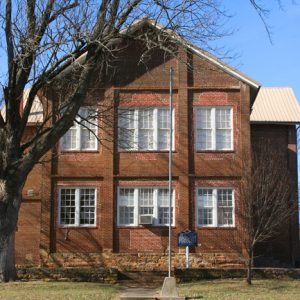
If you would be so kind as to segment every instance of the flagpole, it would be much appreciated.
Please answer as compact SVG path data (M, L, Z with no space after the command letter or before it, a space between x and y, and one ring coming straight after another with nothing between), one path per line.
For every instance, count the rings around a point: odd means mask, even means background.
M169 117L170 117L169 124L169 181L169 222L168 226L169 230L168 249L168 277L165 277L163 285L161 292L161 296L166 297L178 298L178 291L176 287L176 282L175 277L171 277L172 262L171 257L172 259L171 242L172 224L171 220L172 210L172 167L173 133L173 76L174 72L171 66L169 75L170 77L170 88Z
M168 249L168 277L171 277L172 260L171 259L172 252L171 251L171 240L172 226L171 221L172 207L172 157L173 135L173 129L172 131L173 123L173 108L172 110L173 104L173 69L171 66L170 71L170 88L169 109L169 114L170 118L169 123L169 172L169 237L168 244L169 242Z

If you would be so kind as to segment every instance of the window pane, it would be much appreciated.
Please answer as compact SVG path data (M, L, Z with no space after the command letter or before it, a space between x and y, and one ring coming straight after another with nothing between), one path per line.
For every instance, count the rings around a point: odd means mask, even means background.
M134 224L134 188L120 188L119 191L118 206L119 204L119 223L122 225L129 225Z
M153 189L151 188L143 188L139 190L139 214L142 215L146 214L149 215L153 215Z
M217 108L216 111L216 149L218 150L222 150L231 149L232 147L232 143L231 139L232 133L231 108Z
M232 124L231 119L231 109L229 108L217 108L216 111L216 128L219 129L231 129L232 126L230 125Z
M233 225L233 194L232 189L218 189L217 193L218 197L218 225L222 226L227 225Z
M202 207L213 207L213 189L199 189L198 192L198 198L199 206Z
M158 223L161 225L168 225L169 223L169 189L167 188L162 188L158 189ZM173 224L173 213L174 209L173 202L172 200L171 217L171 224ZM172 199L174 196L174 190L172 190Z
M65 225L74 225L75 223L75 189L61 189L60 194L60 224Z
M135 135L135 110L133 109L120 109L118 115L118 120L119 134L118 138L119 142L119 148L124 149L134 149L135 147L134 139Z
M229 129L217 129L216 132L216 149L219 150L223 150L230 149L232 148L231 143L231 130Z
M94 225L95 223L95 189L85 188L87 189L80 189L80 225Z
M169 129L170 121L170 114L168 109L158 109L158 149L161 150L167 150L169 149L170 141L170 133Z
M152 150L153 148L153 136L154 132L153 121L153 109L140 109L139 112L139 149L144 150Z
M77 128L76 126L72 126L66 133L63 137L62 140L62 146L63 150L73 150L78 148L77 137Z
M197 131L197 149L201 150L212 149L212 126L211 117L212 109L208 108L209 109L200 108L202 109L197 109L197 115L196 117L197 121L196 125Z
M198 224L201 225L212 225L213 223L213 209L211 208L199 208L198 211Z
M212 130L208 129L201 129L197 130L197 149L202 150L208 150L212 149Z
M212 225L213 223L213 189L198 189L198 224L201 225Z
M81 123L82 125L80 126L81 132L81 148L82 150L95 149L97 148L97 140L96 136L98 123L97 125L97 112L95 108L89 107L91 108L82 108L79 110L79 114L81 118Z

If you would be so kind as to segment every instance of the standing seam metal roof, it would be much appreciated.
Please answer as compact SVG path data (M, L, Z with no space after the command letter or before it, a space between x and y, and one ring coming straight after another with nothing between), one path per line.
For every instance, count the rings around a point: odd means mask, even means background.
M300 109L299 105L292 88L290 87L262 87L259 91L254 103L252 107L252 111L250 117L250 121L253 123L300 123Z

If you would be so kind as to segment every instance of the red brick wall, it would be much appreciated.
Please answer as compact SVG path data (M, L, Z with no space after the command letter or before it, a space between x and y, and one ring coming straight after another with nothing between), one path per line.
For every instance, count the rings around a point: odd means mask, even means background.
M293 180L292 187L293 194L292 199L297 207L298 207L297 167L296 130L295 126L279 125L265 125L252 125L251 128L253 151L257 151L255 146L259 145L259 143L264 142L270 143L275 150L282 156L282 159L286 161L286 165L290 172ZM287 223L283 225L277 236L273 241L260 245L257 251L269 257L288 263L294 263L300 259L299 238L298 211L297 209L294 214Z
M173 159L173 173L176 190L176 223L173 229L173 251L179 251L176 245L177 233L188 228L196 229L195 223L194 190L200 178L218 176L218 184L223 185L233 176L239 177L233 172L228 171L238 166L238 155L243 144L249 145L249 141L241 137L242 129L249 132L249 114L242 115L242 106L249 106L249 89L242 83L195 56L194 61L195 71L192 79L185 64L172 59L162 60L162 56L156 55L150 65L149 70L144 70L140 67L134 68L137 55L129 49L118 72L120 89L94 90L88 101L90 103L109 103L113 96L123 106L168 106L169 66L174 67L175 148ZM104 139L95 152L61 152L58 144L52 162L44 166L41 242L41 250L47 253L94 253L106 251L119 252L165 252L167 248L168 234L166 228L158 227L118 228L117 223L117 208L116 189L118 185L130 182L136 185L138 180L143 180L143 184L167 185L168 167L168 153L151 151L141 152L117 152L117 130L112 128L113 123L101 123L102 127L98 135ZM193 108L199 105L228 105L233 107L234 125L234 151L226 152L195 153L193 129L194 125ZM57 214L57 188L62 185L79 186L92 185L97 187L98 196L97 207L97 226L89 228L75 228L69 229L58 227ZM197 229L201 246L197 247L196 252L233 251L232 247L227 247L226 241L237 237L237 228ZM117 125L117 109L111 109L106 117L114 120ZM182 50L179 54L182 61L187 59L186 53ZM238 178L234 184L238 186Z
M39 265L39 255L40 233L40 226L41 206L40 201L30 200L24 200L21 205L18 222L16 236L16 265Z
M216 253L235 253L240 257L241 249L239 222L236 218L236 226L232 228L197 228L195 221L195 187L200 186L231 186L235 188L236 209L239 207L239 195L238 191L241 178L240 161L243 150L250 150L250 90L248 86L196 56L191 56L194 72L187 71L187 65L174 59L166 58L156 52L147 69L136 64L139 57L136 46L126 50L120 59L114 85L104 90L95 88L88 100L89 103L104 103L113 107L106 114L107 122L99 121L102 127L98 134L101 140L97 151L81 152L61 152L59 145L53 150L54 158L51 162L44 164L42 169L43 179L41 187L42 213L40 250L43 264L50 265L57 259L57 264L64 265L64 258L70 265L79 263L75 255L80 255L80 264L88 263L104 259L99 253L126 253L149 252L162 254L167 250L168 233L165 227L117 227L117 186L122 185L166 185L168 177L168 153L151 151L139 152L118 152L116 127L117 121L117 102L122 106L168 106L169 68L172 64L174 71L175 147L173 157L173 180L176 191L176 223L172 232L174 253L182 252L176 245L176 239L179 232L188 228L196 230L199 236L199 245L193 250L199 257L206 253L212 257ZM234 131L234 151L222 151L196 152L194 145L194 107L199 105L208 106L227 105L233 107ZM89 228L75 228L69 229L58 226L57 217L58 210L57 187L62 186L95 186L97 190L97 225ZM182 62L187 60L187 54L183 51L178 51ZM27 186L33 185L33 177L29 178Z

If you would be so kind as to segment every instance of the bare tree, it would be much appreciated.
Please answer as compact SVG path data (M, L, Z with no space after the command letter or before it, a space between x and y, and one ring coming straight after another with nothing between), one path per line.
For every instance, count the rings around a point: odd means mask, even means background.
M222 24L225 14L216 1L206 0L173 1L113 0L46 0L7 0L1 2L0 13L1 25L1 42L5 45L2 51L6 56L7 67L2 77L2 90L1 101L5 106L5 116L0 116L0 281L7 281L16 279L14 247L15 231L23 186L29 173L37 162L53 147L72 125L78 111L91 89L92 76L96 67L99 86L103 87L109 83L114 59L130 40L137 40L146 44L145 51L158 47L169 53L174 53L174 44L168 43L170 32L176 32L181 38L188 37L206 49L209 42L223 35ZM64 96L55 108L48 102L50 109L45 109L43 122L38 126L35 134L24 142L24 134L32 106L37 93L46 92L48 87L65 79L68 88L64 87ZM136 25L136 19L145 16L162 25L154 31L149 29L133 35ZM22 98L26 87L31 87L23 110Z
M7 281L16 279L14 245L16 224L21 201L21 192L29 172L71 127L80 107L91 89L91 80L96 66L98 71L98 85L104 87L110 80L111 67L116 56L130 40L137 40L146 44L145 51L157 47L174 55L174 43L184 42L183 38L187 38L205 49L209 49L210 42L221 37L226 33L223 25L227 16L219 2L214 0L101 0L7 0L0 2L1 42L1 54L5 59L6 67L2 68L1 81L2 86L0 104L5 106L5 116L0 114L0 281ZM23 138L34 101L37 94L67 77L70 83L66 93L55 109L50 105L44 112L44 121L38 126L35 134L28 140ZM136 20L144 16L151 18L155 24L163 24L153 33L153 29L136 33ZM31 88L23 109L22 99L26 86ZM180 38L170 44L170 37L174 32Z
M241 206L238 214L241 220L243 231L242 241L247 252L247 283L251 285L252 279L252 270L255 251L258 245L264 242L269 242L277 237L281 229L288 224L296 210L297 206L294 200L295 193L294 184L290 175L285 151L281 151L265 139L263 142L259 142L253 147L251 155L244 155L243 162L243 177L241 187Z

